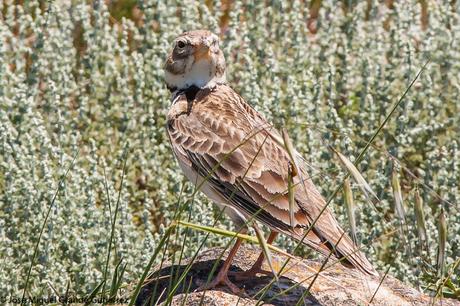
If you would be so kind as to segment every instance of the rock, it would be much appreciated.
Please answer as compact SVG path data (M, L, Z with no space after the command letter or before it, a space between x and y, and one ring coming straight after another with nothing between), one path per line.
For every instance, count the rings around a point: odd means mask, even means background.
M296 305L300 298L304 300L298 305L367 305L380 283L380 278L364 275L356 270L347 268L337 263L330 261L326 266L332 265L320 273L309 290L310 285L321 265L319 261L297 258L291 260L279 281L274 283L261 299L264 305ZM273 277L261 275L245 281L237 282L230 276L231 280L239 287L245 291L239 296L232 294L224 285L205 292L194 292L198 287L205 283L215 261L222 254L223 248L214 248L202 252L195 260L181 285L177 289L172 299L172 305L256 305L258 301L256 295L272 281ZM423 294L392 277L387 275L374 298L371 305L429 305L431 301L429 296ZM154 270L140 292L135 305L153 305L157 302L165 304L165 300L168 295L168 287L170 283L170 275L178 277L184 272L190 260L185 260L181 266L171 266L163 263L163 268ZM258 257L260 250L257 246L243 245L235 258L231 271L240 271L249 269ZM272 252L274 268L279 270L288 257ZM442 306L460 305L460 302L449 299L442 299ZM218 270L227 255L226 251L219 263ZM263 269L269 270L268 266L265 261ZM441 305L440 301L436 301L435 305Z

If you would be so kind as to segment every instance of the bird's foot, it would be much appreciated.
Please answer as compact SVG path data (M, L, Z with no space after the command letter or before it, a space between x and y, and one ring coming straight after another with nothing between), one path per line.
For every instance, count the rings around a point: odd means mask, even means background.
M227 273L219 273L215 279L208 283L206 283L197 288L195 291L203 291L212 289L220 285L224 285L229 288L229 289L233 294L238 295L244 294L244 290L239 288L233 283L229 280Z
M253 267L248 270L240 272L235 272L231 271L227 274L233 277L237 280L245 280L250 279L254 277L258 274L263 274L269 276L273 276L273 273L269 271L264 270L260 268L257 268Z

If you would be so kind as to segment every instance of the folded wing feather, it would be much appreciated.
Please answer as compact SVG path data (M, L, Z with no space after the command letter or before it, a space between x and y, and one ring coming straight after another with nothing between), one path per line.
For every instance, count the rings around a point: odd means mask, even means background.
M178 159L188 164L204 177L210 176L208 182L213 189L227 199L227 203L249 217L255 214L255 219L265 224L274 230L282 232L300 240L308 227L318 218L313 227L304 240L306 244L322 253L327 255L331 250L337 258L347 257L344 261L369 274L376 274L375 270L362 253L358 251L351 239L344 233L328 208L321 212L326 204L307 173L307 165L300 158L300 174L294 178L295 187L294 191L294 227L291 226L289 211L288 182L289 156L285 149L279 142L280 135L264 118L247 104L242 98L226 85L219 85L214 91L199 91L191 106L185 95L178 98L168 113L168 131L173 149Z

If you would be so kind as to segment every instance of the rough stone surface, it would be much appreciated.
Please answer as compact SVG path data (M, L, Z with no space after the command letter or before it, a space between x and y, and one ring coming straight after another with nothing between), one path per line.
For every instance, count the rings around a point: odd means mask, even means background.
M326 269L320 273L309 290L310 285L321 265L320 262L298 258L291 260L279 281L274 283L258 303L257 294L274 279L268 276L260 275L249 280L238 282L229 277L239 287L244 291L239 296L231 293L224 285L205 292L194 291L206 281L215 261L221 254L224 249L214 248L203 252L197 257L182 284L176 291L172 299L171 305L295 305L301 299L300 305L367 305L380 283L380 278L363 275L358 271L330 262L326 264ZM414 289L387 275L374 298L371 305L431 305L430 297L421 293ZM185 269L189 261L185 259L181 266L171 266L165 263L162 268L156 268L142 289L137 301L136 305L149 305L151 301L165 305L171 275L179 277ZM239 271L249 269L259 255L260 249L254 246L243 245L235 258L231 271ZM279 270L288 257L272 253L274 268ZM460 302L444 298L442 301L435 301L435 305L460 305ZM264 269L270 269L265 262ZM220 260L218 269L224 261ZM227 251L222 258L226 259Z

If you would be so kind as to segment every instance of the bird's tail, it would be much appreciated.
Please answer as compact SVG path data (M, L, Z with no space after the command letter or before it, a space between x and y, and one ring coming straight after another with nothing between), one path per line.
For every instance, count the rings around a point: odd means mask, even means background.
M303 233L296 232L291 234L296 240L301 241L308 246L327 256L331 253L345 266L356 268L366 274L377 276L379 275L372 265L365 256L346 233L337 225L334 225L325 232L320 232L317 228L313 228L305 237ZM331 229L334 233L331 235Z

